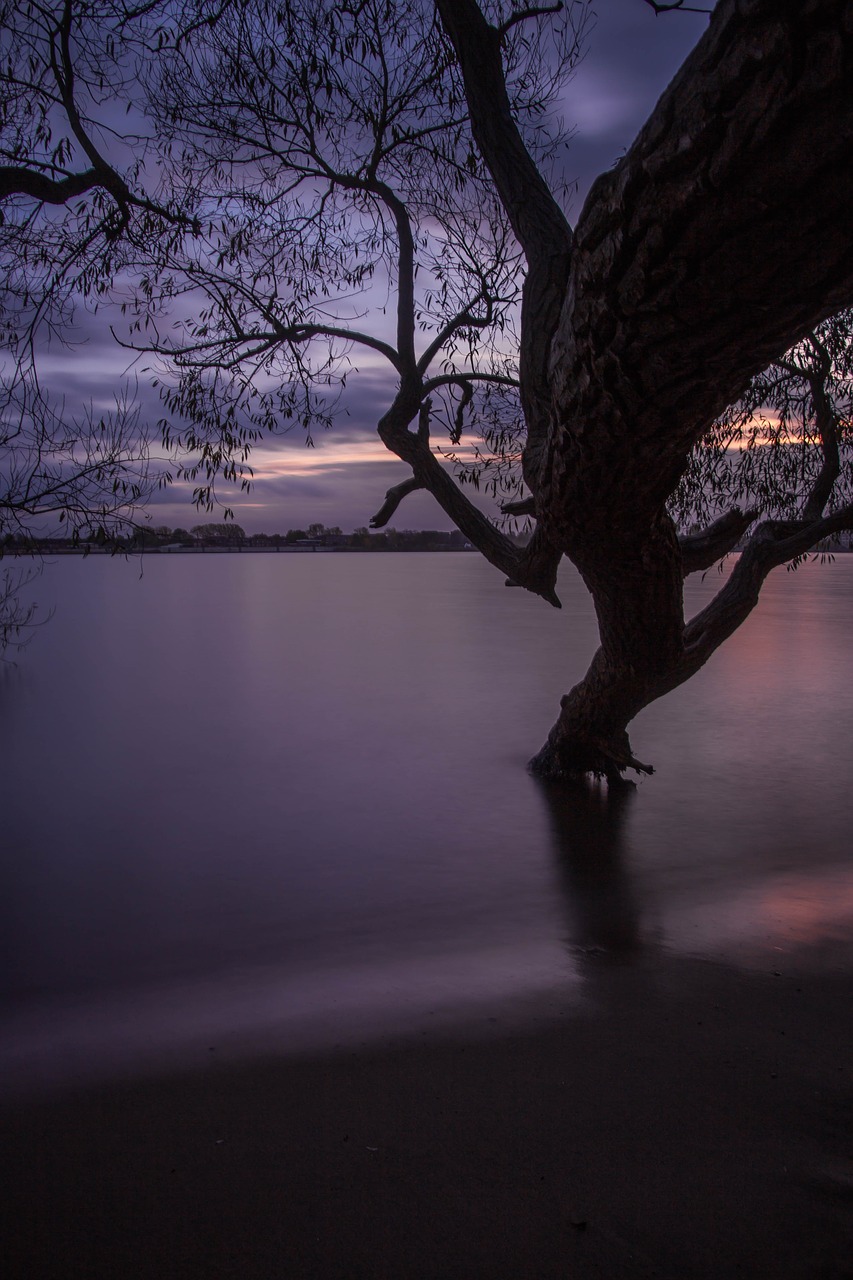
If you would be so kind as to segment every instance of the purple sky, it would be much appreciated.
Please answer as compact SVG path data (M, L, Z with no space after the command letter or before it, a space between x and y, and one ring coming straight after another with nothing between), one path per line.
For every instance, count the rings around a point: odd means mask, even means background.
M386 372L360 363L361 371L349 381L343 413L332 431L319 435L312 450L297 433L272 441L253 455L255 482L248 496L224 487L222 494L248 532L283 531L317 521L348 530L366 524L380 505L386 489L409 475L408 468L383 450L375 433L376 420L391 399L392 387ZM566 172L580 186L568 214L574 221L592 180L621 157L681 62L708 25L705 15L678 13L658 17L640 0L599 0L597 21L585 58L564 94L565 118L578 128L568 153ZM80 315L74 339L82 341L69 360L65 352L48 359L49 381L62 386L69 401L94 399L100 405L109 405L117 375L126 367L99 318ZM159 494L150 510L153 523L187 527L214 516L198 515L182 489L174 487ZM393 522L399 528L451 528L449 520L430 496L416 493L404 501ZM155 422L160 413L156 395L140 381L140 396Z

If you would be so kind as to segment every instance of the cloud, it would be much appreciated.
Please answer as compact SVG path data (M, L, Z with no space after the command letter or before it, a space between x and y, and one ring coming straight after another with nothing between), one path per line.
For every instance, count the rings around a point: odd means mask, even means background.
M248 495L222 486L220 494L223 503L233 508L236 520L249 532L284 532L290 528L303 528L315 521L349 530L366 525L381 505L386 489L409 476L409 468L386 455L351 461L345 466L335 463L327 467L322 463L308 472L268 471L260 469ZM154 523L185 527L216 517L197 512L192 505L189 486L176 485L158 493L152 506L151 517ZM454 526L432 497L425 493L416 493L405 499L392 523L397 528L449 530Z
M563 94L562 109L567 123L577 125L577 132L570 145L566 161L567 174L578 181L581 201L597 175L607 170L628 149L678 67L708 26L706 14L673 13L656 18L651 8L636 0L611 0L600 6L586 55Z
M605 139L622 139L626 133L636 133L636 122L644 101L642 86L632 85L615 69L606 66L589 69L581 73L565 93L565 107L567 118L576 126L578 138L587 143Z

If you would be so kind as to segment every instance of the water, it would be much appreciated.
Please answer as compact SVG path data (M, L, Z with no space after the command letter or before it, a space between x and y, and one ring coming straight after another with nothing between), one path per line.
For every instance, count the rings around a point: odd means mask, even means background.
M7 1082L41 1083L194 1059L212 1046L305 1048L481 1017L544 994L556 1010L587 1000L591 963L637 964L673 953L768 969L831 954L853 918L849 760L853 731L853 688L848 675L853 603L853 556L771 576L756 614L693 681L639 716L632 744L659 772L613 806L594 794L567 799L542 790L523 767L546 735L562 692L581 676L596 645L590 601L569 566L561 577L562 613L514 589L474 555L258 555L150 556L140 565L101 557L63 559L49 568L36 593L55 613L0 684L0 774L4 782L2 924L3 1063ZM714 572L688 583L688 613L700 608L721 582Z

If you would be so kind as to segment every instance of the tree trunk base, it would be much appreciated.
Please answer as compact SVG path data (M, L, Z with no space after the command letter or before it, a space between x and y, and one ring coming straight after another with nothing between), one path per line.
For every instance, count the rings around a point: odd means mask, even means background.
M561 732L561 726L557 725L540 751L530 761L528 767L534 775L548 781L576 782L590 776L606 779L610 786L624 784L628 781L623 775L629 770L648 775L655 773L653 767L643 763L633 755L626 731L612 736L606 740Z

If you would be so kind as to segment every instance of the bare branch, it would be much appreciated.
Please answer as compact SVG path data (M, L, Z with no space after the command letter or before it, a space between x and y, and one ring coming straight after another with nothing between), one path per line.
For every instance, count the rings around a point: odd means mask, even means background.
M99 189L109 193L121 211L121 223L109 227L110 238L115 238L125 230L128 222L128 208L132 206L144 211L157 214L171 224L198 231L195 221L132 191L117 169L101 155L84 124L75 96L75 74L71 43L75 15L72 0L66 0L58 25L49 32L47 60L55 89L49 92L50 100L63 110L72 133L90 163L90 169L53 178L40 171L46 167L59 172L59 164L52 159L49 163L31 160L25 165L0 166L0 201L19 195L52 205L63 205L80 196ZM29 84L27 88L33 92L36 86Z
M384 183L375 182L374 191L383 201L393 216L398 237L397 328L397 348L400 360L406 367L414 370L416 364L414 339L415 335L415 296L414 292L415 258L414 238L409 214L403 201Z
M699 13L711 15L713 9L692 7L684 4L684 0L669 0L669 2L661 2L661 0L644 0L654 11L656 16L672 11L679 11L691 13Z
M512 28L522 22L534 17L562 12L564 6L560 1L551 5L531 7L515 12L504 22L497 29L502 40Z
M379 510L372 518L369 523L371 528L378 529L385 527L398 508L403 499L411 493L424 488L423 484L414 477L410 478L388 489L385 496L385 500Z
M244 332L238 329L226 338L217 336L201 342L181 345L168 345L149 340L140 348L135 343L124 340L113 330L113 336L118 345L131 350L139 350L189 363L192 355L206 355L204 363L208 363L212 353L218 353L216 363L219 368L235 367L244 360L285 343L296 345L306 344L316 338L335 338L376 351L386 357L396 370L400 371L400 361L396 351L382 340L356 330L337 326L309 323L288 325L274 321L276 327L270 332Z
M426 372L435 357L460 328L484 328L491 322L491 314L481 318L474 316L470 310L471 303L453 317L441 328L417 362L418 373L422 375Z
M571 251L572 234L564 215L525 147L510 107L500 48L500 31L487 22L475 0L435 0L442 22L455 51L463 77L474 137L493 178L501 200L530 267L545 257L551 258L557 250L567 254Z

